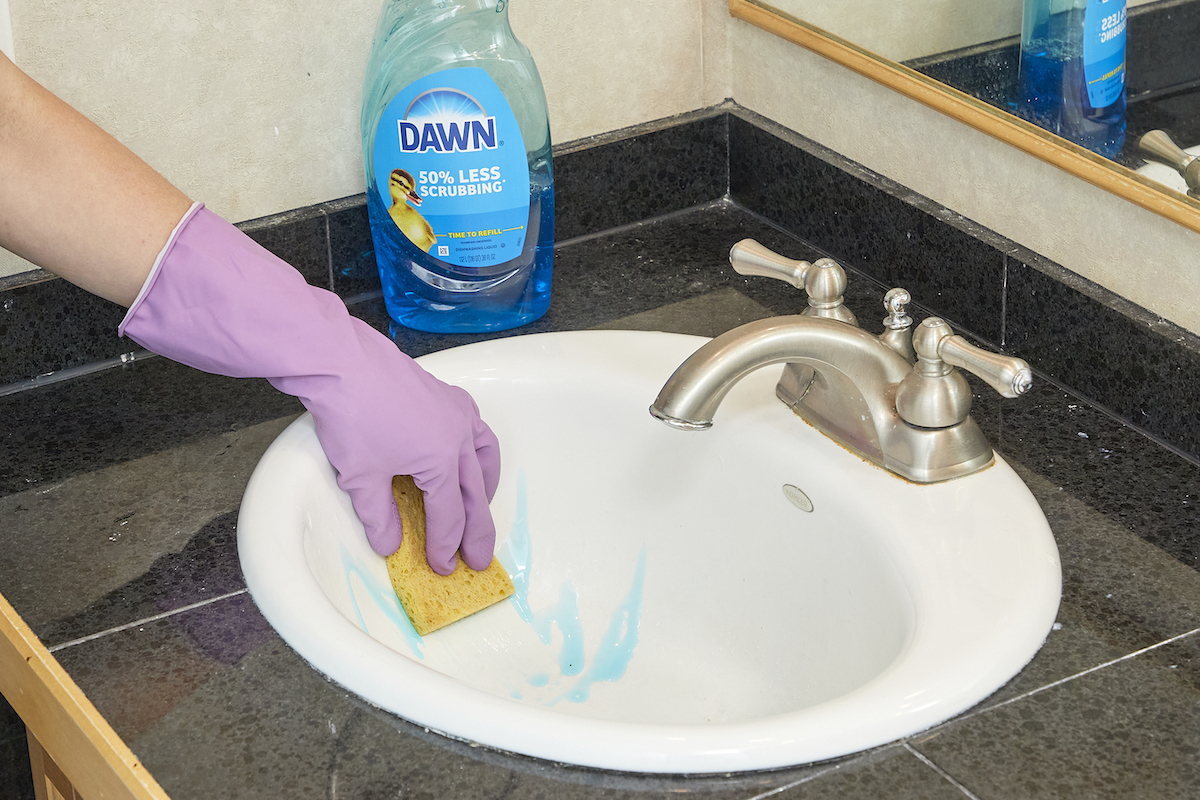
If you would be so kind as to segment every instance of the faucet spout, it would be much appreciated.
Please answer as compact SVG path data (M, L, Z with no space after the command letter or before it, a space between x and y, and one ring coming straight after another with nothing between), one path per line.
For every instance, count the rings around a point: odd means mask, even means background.
M723 334L705 345L680 366L663 387L650 410L654 417L678 429L701 430L711 427L715 413L732 386L751 371L773 364L788 363L776 392L780 399L821 431L875 461L883 460L879 431L895 425L898 420L890 397L912 367L903 357L870 333L837 321L808 316L784 316L753 322Z
M711 427L714 414L728 392L742 377L759 368L780 363L800 363L810 365L819 373L841 372L857 387L879 390L876 394L882 394L883 384L899 384L911 367L900 355L868 333L840 322L807 316L783 316L756 321L727 332L701 347L679 367L663 387L651 408L651 414L672 427L699 431ZM862 397L863 391L857 388L855 393Z
M732 387L747 374L767 365L786 363L775 394L797 414L827 436L873 463L920 484L940 481L975 472L993 463L994 457L989 443L971 418L940 428L927 428L907 423L896 409L896 389L912 371L912 363L880 339L860 329L837 321L810 316L785 316L751 322L711 340L689 357L666 382L649 411L655 418L685 431L711 428L716 411Z

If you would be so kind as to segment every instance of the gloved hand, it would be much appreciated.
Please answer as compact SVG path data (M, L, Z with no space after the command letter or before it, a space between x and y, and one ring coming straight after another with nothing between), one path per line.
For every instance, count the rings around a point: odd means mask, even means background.
M338 474L338 484L349 494L374 550L384 556L396 551L401 539L400 519L390 490L393 475L410 474L425 493L427 520L427 556L432 569L443 575L454 571L457 549L471 569L484 570L493 558L495 530L488 505L499 481L499 444L467 392L437 380L366 323L351 316L337 295L309 286L294 268L272 255L226 221L196 203L176 227L118 330L152 352L207 372L235 377L264 377L279 390L298 397L313 416L319 441Z

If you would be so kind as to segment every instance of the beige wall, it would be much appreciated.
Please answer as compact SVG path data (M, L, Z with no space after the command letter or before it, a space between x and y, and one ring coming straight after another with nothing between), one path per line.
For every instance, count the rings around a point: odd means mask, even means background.
M773 0L774 7L895 61L902 61L963 48L1021 34L1023 3L1019 0L1004 2L981 2L977 0L856 0L852 3L823 0ZM1156 0L1127 0L1130 8Z
M341 0L335 2L196 0L10 0L16 64L117 137L187 193L233 221L242 221L358 193L364 190L358 120L364 69L382 0ZM722 0L611 0L602 4L570 0L516 0L510 4L514 30L535 54L547 93L556 144L713 105L728 96L723 29L729 21ZM32 266L0 250L0 275L27 270Z
M1200 310L1190 299L1200 295L1200 236L1122 201L824 60L728 16L725 0L608 0L516 0L512 6L513 27L535 54L547 89L556 144L716 104L726 97L809 137L1199 334ZM273 0L253 4L228 0L10 0L17 63L94 118L189 193L237 222L363 191L357 119L360 85L379 0L341 0L337 4ZM11 256L0 264L0 275L29 268Z
M0 52L2 52L11 59L13 49L12 45L11 26L8 7L8 0L0 0Z

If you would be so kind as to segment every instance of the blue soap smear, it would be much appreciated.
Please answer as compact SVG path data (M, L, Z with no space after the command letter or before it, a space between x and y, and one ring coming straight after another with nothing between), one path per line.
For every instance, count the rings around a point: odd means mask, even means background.
M400 604L393 587L378 580L352 558L345 546L341 545L340 550L347 583L359 626L362 631L369 633L368 628L350 581L351 575L357 576L376 605L394 625L401 634L412 653L419 659L425 658L422 652L423 638L415 629Z
M518 477L516 510L510 535L496 556L509 573L514 585L514 595L509 598L521 619L530 625L544 644L551 645L553 628L557 626L563 638L558 657L558 671L562 677L581 676L568 691L548 701L545 705L552 705L563 699L576 703L587 702L592 685L601 681L616 681L623 677L637 645L643 598L646 561L646 550L644 546L638 560L632 584L625 598L613 613L610 624L588 667L582 626L579 616L579 594L572 581L566 580L560 587L558 601L547 609L535 611L530 603L529 582L533 559L528 517L528 495L526 477L523 471ZM541 688L552 684L550 673L540 672L525 679L530 686ZM520 699L522 694L515 690L512 697Z
M591 688L596 682L620 680L624 676L638 642L644 585L646 560L646 549L644 545L638 559L632 584L624 600L613 613L609 626L593 658L592 665L565 696L570 702L581 703L589 700Z
M577 675L583 670L585 658L582 626L578 614L578 592L573 583L568 581L561 585L558 602L547 610L535 613L529 601L529 577L532 564L532 552L528 520L528 498L526 478L523 472L518 476L517 505L512 531L497 557L509 573L514 584L514 593L510 599L521 619L531 625L543 644L551 645L553 627L557 625L563 637L563 643L559 656L559 670L564 675ZM544 686L550 681L547 675L530 678L531 685Z

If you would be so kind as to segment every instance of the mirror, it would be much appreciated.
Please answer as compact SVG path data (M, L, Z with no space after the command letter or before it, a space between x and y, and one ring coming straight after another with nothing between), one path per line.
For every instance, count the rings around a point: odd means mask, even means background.
M1153 129L1166 129L1182 147L1200 146L1200 59L1195 58L1195 36L1200 27L1200 3L1195 0L1128 0L1127 87L1128 104L1126 145L1110 160L1044 131L1015 115L1022 2L980 3L963 0L860 0L852 5L814 0L729 0L730 14L810 50L1091 183L1200 233L1200 202L1136 171L1148 162L1135 146L1141 134Z

